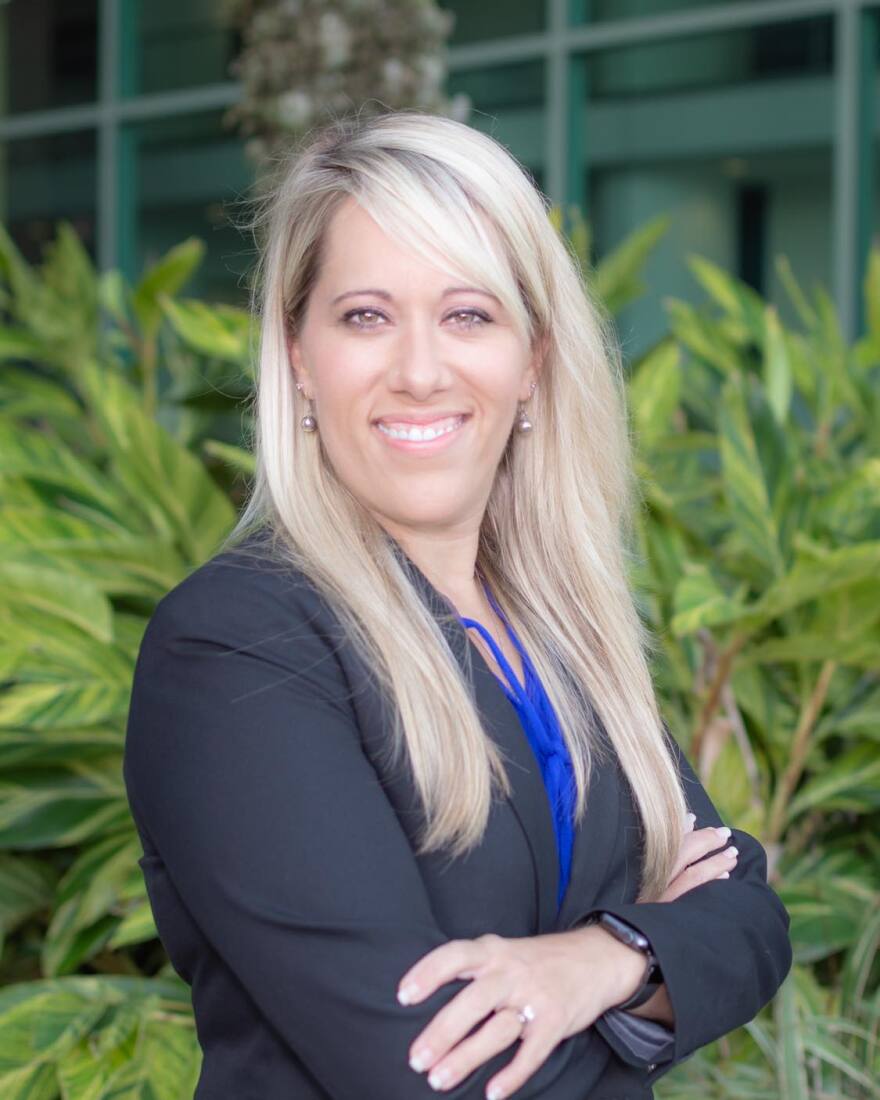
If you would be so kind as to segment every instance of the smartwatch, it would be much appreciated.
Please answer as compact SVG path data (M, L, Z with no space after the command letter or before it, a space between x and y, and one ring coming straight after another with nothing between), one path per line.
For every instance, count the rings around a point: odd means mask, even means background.
M625 1010L641 1006L652 997L664 980L659 963L646 936L627 922L607 911L591 913L585 922L586 925L599 923L620 941L640 951L645 955L647 964L644 978L640 987L625 1001L612 1007L619 1010Z

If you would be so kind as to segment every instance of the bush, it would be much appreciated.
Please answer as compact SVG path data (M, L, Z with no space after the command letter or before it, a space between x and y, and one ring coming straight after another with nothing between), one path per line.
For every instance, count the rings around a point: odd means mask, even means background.
M253 330L247 313L178 296L203 254L199 241L184 241L130 288L116 271L97 276L71 228L62 226L41 267L30 268L0 232L2 412L0 419L0 606L4 689L0 705L0 1094L46 1100L144 1093L170 1100L193 1094L200 1064L188 988L173 971L158 940L137 859L141 853L122 784L121 759L132 671L143 630L157 600L214 552L232 526L253 463L246 449ZM870 330L853 348L844 344L828 297L819 289L809 301L781 259L778 264L802 324L798 332L784 330L772 305L698 256L688 262L710 299L704 307L669 301L670 334L631 367L629 394L644 501L638 525L637 591L657 640L655 672L665 714L726 820L759 836L769 852L772 878L791 914L796 966L772 1005L743 1029L700 1051L656 1086L662 1097L876 1096L878 1013L880 737L880 253L873 253L865 288ZM561 210L551 214L612 314L641 292L640 267L666 226L663 218L646 226L595 267L590 263L590 230L573 208L565 231Z

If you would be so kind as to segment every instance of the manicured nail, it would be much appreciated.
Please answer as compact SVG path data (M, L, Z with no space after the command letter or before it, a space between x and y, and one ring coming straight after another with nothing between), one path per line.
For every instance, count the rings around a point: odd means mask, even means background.
M492 1085L488 1090L486 1094L486 1100L502 1100L503 1096L503 1092L500 1086L496 1085Z
M397 996L400 1003L406 1005L410 1003L412 999L418 994L418 986L414 983L408 983L398 990Z
M412 1069L419 1073L423 1072L431 1060L431 1052L428 1048L423 1047L410 1059L409 1064Z
M450 1077L450 1070L446 1067L432 1071L428 1078L428 1082L431 1087L436 1090L442 1088L445 1083Z
M725 879L730 877L730 873L726 871L721 873L716 877L720 879Z
M686 826L686 830L690 830L694 826L696 818L696 815L692 813L688 813L685 818Z
M732 858L738 856L738 849L732 846L724 850L724 855Z
M727 839L731 834L731 830L727 827L717 827L716 830L717 833L721 839Z

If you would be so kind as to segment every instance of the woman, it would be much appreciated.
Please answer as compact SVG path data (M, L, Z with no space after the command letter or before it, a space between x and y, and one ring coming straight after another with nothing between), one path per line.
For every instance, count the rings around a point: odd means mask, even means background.
M499 143L459 123L413 111L336 123L313 135L286 168L262 215L261 343L255 413L257 470L253 494L226 546L159 601L139 652L127 732L124 781L144 850L142 866L160 935L177 972L191 984L202 1062L199 1100L407 1100L430 1095L598 1100L651 1098L653 1081L702 1046L751 1019L773 996L792 964L787 912L767 881L765 852L752 835L727 829L660 717L645 656L650 642L625 578L634 490L619 358L607 324L527 175Z

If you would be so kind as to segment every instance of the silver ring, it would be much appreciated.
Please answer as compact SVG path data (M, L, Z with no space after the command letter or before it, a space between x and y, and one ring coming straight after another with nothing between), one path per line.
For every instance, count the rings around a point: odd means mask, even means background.
M535 1019L535 1015L534 1011L530 1005L525 1005L521 1011L517 1011L517 1016L520 1023L524 1025L524 1024Z

